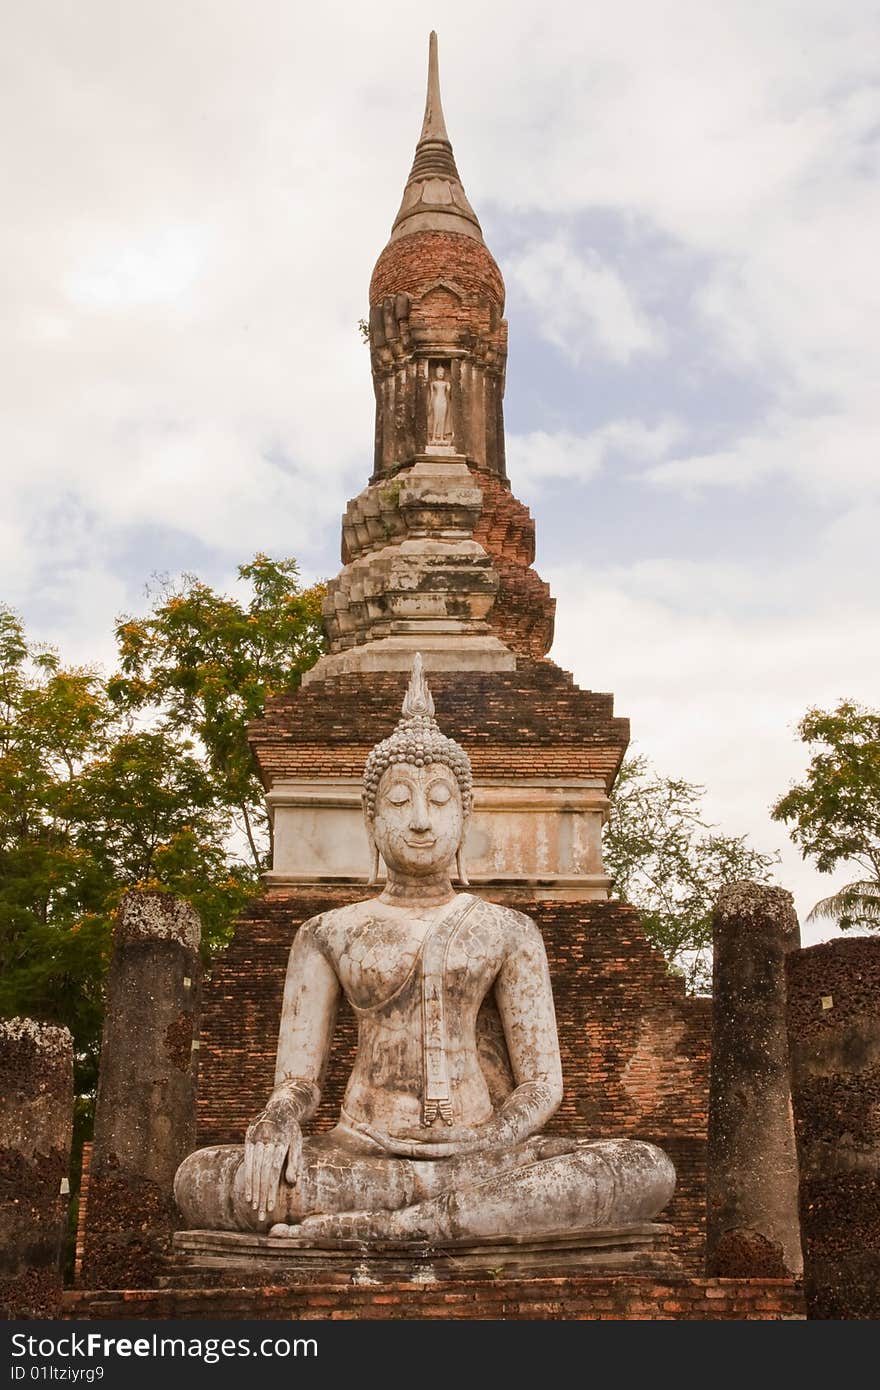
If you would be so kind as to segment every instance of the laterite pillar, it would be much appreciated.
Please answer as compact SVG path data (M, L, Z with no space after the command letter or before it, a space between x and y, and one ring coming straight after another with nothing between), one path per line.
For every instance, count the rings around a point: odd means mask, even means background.
M708 1131L707 1204L707 1274L716 1277L784 1277L801 1272L801 1257L797 1205L797 1169L791 1108L785 1016L785 959L788 952L799 946L799 926L789 891L759 883L740 882L722 888L713 917L713 1019Z
M66 1028L39 1023L24 1017L0 1021L0 1318L54 1318L60 1311L63 1254L69 1201L69 1170L73 1114L73 1055L71 1035Z
M90 1287L134 1288L151 1286L162 1268L173 1230L178 1222L172 1194L173 1177L180 1162L195 1146L195 1111L201 981L199 917L189 905L170 894L131 892L120 903L108 984L87 1205L82 1283Z

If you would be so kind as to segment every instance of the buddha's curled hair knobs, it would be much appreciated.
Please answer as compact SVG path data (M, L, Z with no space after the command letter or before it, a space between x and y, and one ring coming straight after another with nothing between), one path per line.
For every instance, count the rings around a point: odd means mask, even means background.
M402 717L390 737L377 744L368 755L363 776L363 800L366 813L371 820L375 817L377 787L382 774L388 767L403 764L422 766L435 762L446 766L454 775L461 791L462 807L466 817L470 812L472 803L472 772L468 755L458 743L442 734L435 718L435 706L424 672L421 654L417 653L414 658L409 684L402 704Z

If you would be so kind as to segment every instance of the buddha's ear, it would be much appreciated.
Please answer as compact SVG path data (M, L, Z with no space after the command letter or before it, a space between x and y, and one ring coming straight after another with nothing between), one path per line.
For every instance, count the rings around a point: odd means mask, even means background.
M379 881L379 851L376 842L373 827L373 821L364 804L364 820L371 851L371 866L368 881L368 886L378 885Z
M456 865L457 877L461 885L465 887L469 886L469 880L465 871L463 861L463 852L460 845L456 853Z
M368 881L368 886L378 885L380 881L379 874L379 851L373 839L371 842L372 848L371 869Z

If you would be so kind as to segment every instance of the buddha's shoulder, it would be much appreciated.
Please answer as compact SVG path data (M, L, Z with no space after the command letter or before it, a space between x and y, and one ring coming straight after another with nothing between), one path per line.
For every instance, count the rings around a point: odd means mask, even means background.
M472 918L478 923L493 927L513 944L523 943L536 938L540 940L540 931L533 919L524 913L510 907L473 896Z
M392 910L376 899L367 899L327 909L305 921L299 929L298 935L303 945L309 940L320 949L336 953L357 936L389 921L398 921L401 912ZM472 932L490 931L494 937L502 937L509 947L540 937L539 929L531 918L517 910L468 893L460 893L450 906L449 911L462 913L458 926Z
M368 924L377 918L376 900L368 899L327 909L303 922L297 933L307 939L312 939L320 946L330 946L334 941L347 936L354 930Z

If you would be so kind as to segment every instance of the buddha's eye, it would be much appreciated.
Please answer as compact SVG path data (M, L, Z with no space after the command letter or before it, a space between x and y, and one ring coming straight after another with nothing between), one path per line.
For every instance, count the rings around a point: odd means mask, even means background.
M449 787L443 783L438 783L430 788L429 795L429 799L433 805L444 805L448 803L451 798L452 793Z
M405 784L397 783L392 786L386 794L388 800L392 805L401 806L407 803L411 797L410 789Z

